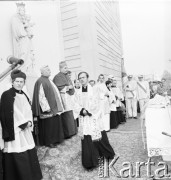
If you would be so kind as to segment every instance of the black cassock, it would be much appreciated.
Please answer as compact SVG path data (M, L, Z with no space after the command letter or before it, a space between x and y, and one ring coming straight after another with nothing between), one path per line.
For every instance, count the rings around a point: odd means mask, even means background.
M61 114L63 129L64 133L64 137L67 138L68 138L76 134L77 133L77 129L76 120L74 118L73 112L72 110L68 110ZM60 92L64 87L65 89L65 86L73 85L71 80L70 79L67 74L62 74L64 73L60 72L54 77L53 81L55 85L56 85ZM75 92L74 88L66 92L68 94L71 96L72 94L73 96ZM65 106L64 104L64 108L65 110Z
M3 180L3 175L2 162L2 151L0 149L0 180Z
M57 113L62 112L63 108L58 96L58 95L49 79L47 77L41 76L37 81L35 84L33 97L33 101L32 105L33 115L38 118L38 137L39 145L41 146L46 145L44 146L48 146L51 144L59 143L63 141L64 137L63 127L62 126L61 115L57 115ZM41 84L43 87L44 93L50 107L50 112L43 112L39 103L39 93ZM37 145L37 140L36 143Z

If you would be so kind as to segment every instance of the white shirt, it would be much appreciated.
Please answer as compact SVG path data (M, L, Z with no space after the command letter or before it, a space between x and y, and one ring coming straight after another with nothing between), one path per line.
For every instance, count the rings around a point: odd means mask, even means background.
M127 83L125 83L125 87L124 88L126 96L126 99L132 98L136 99L134 98L137 98L137 82L134 80L130 80L132 81L127 81Z
M149 84L147 81L138 81L137 86L137 95L139 100L142 99L146 99L150 97L150 93Z

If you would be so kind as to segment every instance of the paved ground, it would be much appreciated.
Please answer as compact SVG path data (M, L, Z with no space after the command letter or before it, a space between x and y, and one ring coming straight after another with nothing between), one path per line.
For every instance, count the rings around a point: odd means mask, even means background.
M105 178L99 177L98 173L104 172L97 168L92 171L88 171L83 168L81 164L81 150L80 137L75 135L72 139L66 140L60 145L57 148L51 149L43 147L38 149L38 154L43 174L44 178L43 180L95 180L99 179L105 180L112 179L123 179L121 178L117 178L115 173L110 170L107 172L108 176ZM119 126L118 129L112 130L108 133L108 137L111 144L119 158L116 162L114 166L119 174L120 170L129 166L132 168L132 173L129 174L134 174L139 171L140 175L139 178L136 178L131 175L125 179L132 179L130 180L137 179L149 179L147 176L147 166L142 166L138 171L138 162L148 162L147 152L144 148L142 138L141 128L139 119L129 119L126 123ZM162 160L161 157L156 157L151 159L156 163ZM129 173L126 171L125 177ZM124 165L122 164L128 162Z

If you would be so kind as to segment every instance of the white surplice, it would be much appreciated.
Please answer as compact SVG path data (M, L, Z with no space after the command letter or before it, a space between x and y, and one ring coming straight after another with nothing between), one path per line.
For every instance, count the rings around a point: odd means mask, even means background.
M109 91L106 86L105 83L98 83L98 84L94 86L95 91L97 94L97 92L99 93L100 103L100 107L103 114L102 120L103 122L103 128L105 131L109 131L110 129L110 99L108 98L111 98L106 96L104 95L108 94L109 97L109 94L110 94Z
M87 116L80 118L80 124L82 132L81 131L82 136L86 135L90 135L93 141L94 140L98 140L102 137L101 135L101 131L104 130L103 127L103 123L102 119L103 113L101 110L100 105L99 93L93 91L95 90L89 85L88 86L88 92L82 92L82 88L79 89L75 94L75 98L74 102L75 102L74 108L74 112L77 117L79 117L80 112L82 108L85 108L88 112L92 114L92 116Z
M14 152L18 153L23 152L27 150L33 149L35 146L34 140L32 135L33 127L33 119L31 107L25 95L16 93L15 99L14 102L14 128L15 140L7 142L5 142L3 151L7 153L14 153ZM19 126L27 122L30 121L32 122L32 127L26 127L23 131Z

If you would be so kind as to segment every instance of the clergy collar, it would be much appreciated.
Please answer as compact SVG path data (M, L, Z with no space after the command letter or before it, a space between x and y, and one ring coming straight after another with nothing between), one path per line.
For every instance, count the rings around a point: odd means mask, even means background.
M13 87L12 87L15 92L19 94L23 94L23 91L22 90L18 90Z
M86 86L82 86L82 92L88 92L88 85Z
M112 85L112 86L110 87L115 88L117 87Z

